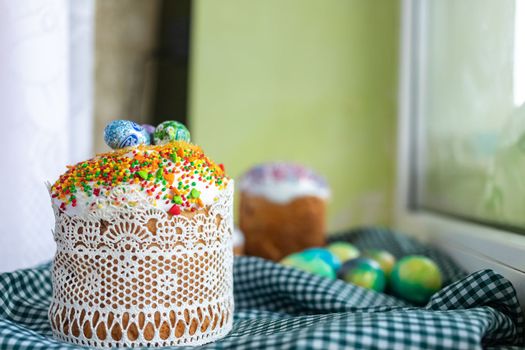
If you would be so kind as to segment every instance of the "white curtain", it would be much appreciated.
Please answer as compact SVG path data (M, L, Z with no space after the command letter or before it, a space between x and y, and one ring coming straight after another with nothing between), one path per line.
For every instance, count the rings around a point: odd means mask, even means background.
M94 0L26 0L20 1L0 0L0 119L2 123L0 142L0 271L8 271L51 260L55 247L51 232L54 220L45 181L53 182L65 169L65 165L85 159L90 155L92 146L92 82L94 15Z

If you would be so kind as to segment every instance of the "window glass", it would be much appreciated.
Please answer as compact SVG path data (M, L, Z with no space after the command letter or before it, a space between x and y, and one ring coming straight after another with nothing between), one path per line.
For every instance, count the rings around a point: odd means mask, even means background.
M525 230L525 1L495 0L430 0L419 3L420 18L415 45L415 120L416 126L415 143L416 170L413 197L416 207L427 209L517 230Z

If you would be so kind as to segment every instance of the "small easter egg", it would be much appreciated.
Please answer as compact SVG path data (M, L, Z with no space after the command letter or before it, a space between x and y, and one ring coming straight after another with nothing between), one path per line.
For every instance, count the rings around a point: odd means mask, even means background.
M153 134L155 131L155 127L153 125L147 124L142 124L141 126L143 127L148 134Z
M314 248L310 248L305 250L301 253L304 257L309 258L320 258L333 268L333 270L336 271L341 267L341 262L338 257L327 249L323 248L316 247Z
M174 141L183 141L190 142L190 133L184 124L176 121L165 121L158 125L155 130L153 136L154 140L154 144L159 145L165 144Z
M396 258L392 254L385 250L375 249L370 249L363 252L362 256L373 260L377 262L385 273L386 277L390 276L392 270L396 262Z
M417 304L425 304L435 292L439 291L442 285L442 274L439 268L435 262L425 256L411 255L403 258L396 263L391 274L391 286L394 293L398 296Z
M144 129L138 124L132 121L126 120L116 120L109 123L104 130L104 139L107 145L113 149L118 149L132 146L136 146L140 144L149 144L149 140L145 135Z
M350 283L379 292L383 292L386 285L386 278L384 273L377 262L371 259L363 258L357 258L347 261L343 264L338 272L338 277L349 283Z
M326 248L336 256L338 257L341 262L344 262L356 258L360 255L360 251L353 245L347 242L342 241L338 241L330 244Z
M149 144L153 144L153 136L155 129L155 127L149 124L144 124L140 125L142 126L149 141L148 145Z
M326 277L331 279L335 279L336 275L334 270L322 259L318 257L305 256L300 253L294 253L284 258L280 263L286 266L293 267L319 276Z

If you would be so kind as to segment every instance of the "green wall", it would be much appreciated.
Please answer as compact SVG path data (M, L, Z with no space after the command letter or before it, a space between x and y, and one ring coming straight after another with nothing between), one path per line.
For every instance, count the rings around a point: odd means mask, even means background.
M333 196L329 209L329 228L335 230L361 224L389 224L392 214L395 172L395 151L399 13L399 1L377 0L195 0L193 9L192 50L190 96L190 125L194 141L201 145L216 161L224 163L230 175L236 177L253 164L271 160L294 160L313 167L326 176L333 189Z

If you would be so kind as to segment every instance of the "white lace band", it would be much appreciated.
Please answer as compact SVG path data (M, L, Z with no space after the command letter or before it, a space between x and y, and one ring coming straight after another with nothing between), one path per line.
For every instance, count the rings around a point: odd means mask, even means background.
M231 330L233 314L232 247L233 221L233 180L222 193L216 203L191 215L172 216L156 208L141 208L114 210L104 216L94 213L70 217L55 208L56 222L54 235L57 246L53 269L53 299L49 310L49 314L54 336L62 340L77 344L99 347L132 347L190 345L200 345L222 338Z

